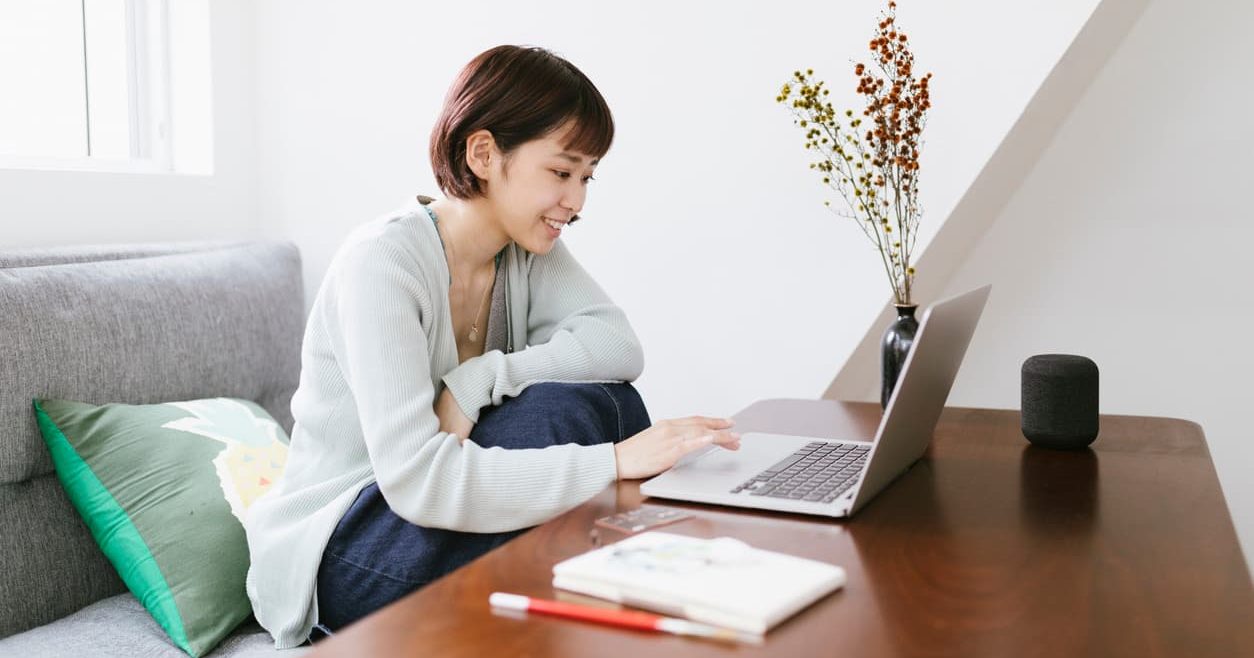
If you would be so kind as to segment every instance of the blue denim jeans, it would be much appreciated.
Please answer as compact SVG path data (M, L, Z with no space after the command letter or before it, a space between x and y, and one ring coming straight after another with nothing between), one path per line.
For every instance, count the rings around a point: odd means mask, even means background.
M420 588L526 531L526 529L499 533L475 533L423 527L412 524L392 512L375 483L363 489L337 525L323 553L317 579L319 618L311 639L315 641ZM539 383L500 405L483 409L469 439L482 446L524 449L571 443L586 445L621 441L651 425L644 403L630 384Z

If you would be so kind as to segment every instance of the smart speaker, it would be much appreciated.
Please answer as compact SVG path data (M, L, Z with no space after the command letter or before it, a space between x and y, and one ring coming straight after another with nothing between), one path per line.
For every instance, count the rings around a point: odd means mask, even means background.
M1082 356L1062 354L1043 354L1030 357L1021 365L1021 425L1024 436L1035 445L1057 449L1076 449L1086 447L1095 440L1099 431L1098 406L1098 367L1092 360Z

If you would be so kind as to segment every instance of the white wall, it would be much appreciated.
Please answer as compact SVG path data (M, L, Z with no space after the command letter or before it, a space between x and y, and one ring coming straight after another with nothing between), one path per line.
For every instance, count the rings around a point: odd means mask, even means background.
M878 312L889 290L875 253L856 227L822 209L823 190L808 168L800 131L773 97L795 68L812 67L852 104L852 58L861 58L882 4L877 0L798 3L788 9L756 2L647 2L621 7L512 2L418 4L399 0L341 3L271 0L258 4L258 92L262 219L269 233L297 240L303 250L311 297L338 242L353 227L417 192L437 194L426 157L427 138L447 88L459 68L477 53L500 42L544 45L568 57L594 80L616 113L617 142L597 171L581 222L566 239L579 258L629 314L645 346L647 366L639 385L655 417L697 413L729 414L764 396L818 396ZM936 73L922 180L925 206L921 246L942 222L1097 3L1093 0L1015 2L965 0L942 3L903 1L898 18L913 40L919 65Z
M215 173L211 175L145 174L0 169L0 247L139 242L200 239L247 239L258 234L253 60L254 16L247 0L211 0L211 20Z
M1254 7L1248 3L1207 3L1205 12L1186 0L1154 0L1076 107L1038 163L948 287L951 294L991 281L995 288L949 403L1007 408L1019 407L1019 365L1031 354L1057 352L1082 354L1094 359L1100 368L1102 413L1181 417L1201 423L1248 560L1254 557L1254 481L1248 476L1254 453L1248 410L1253 395L1254 349L1248 340L1254 307L1248 251L1254 239L1254 220L1245 197L1253 170L1248 156L1254 149L1254 97L1248 63L1254 60ZM1164 495L1170 495L1170 478L1164 474Z

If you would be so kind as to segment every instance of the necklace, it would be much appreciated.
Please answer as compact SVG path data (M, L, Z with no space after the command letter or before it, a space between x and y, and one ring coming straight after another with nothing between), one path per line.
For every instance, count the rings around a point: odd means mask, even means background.
M492 286L488 285L485 289L470 330L466 338L472 342L477 342L479 335L479 323ZM446 239L438 221L436 221L436 227L443 244L449 245L449 251L452 256L452 261L457 261L457 256L450 240ZM450 276L454 268L452 263L450 263Z
M485 287L485 292L480 304L470 331L468 333L468 337L470 341L475 342L478 340L478 325L483 311L483 307L487 301L491 287L490 285Z

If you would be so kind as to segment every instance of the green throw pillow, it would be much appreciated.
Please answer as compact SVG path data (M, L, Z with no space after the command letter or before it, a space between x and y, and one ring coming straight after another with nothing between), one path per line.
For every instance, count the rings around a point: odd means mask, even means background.
M279 477L286 462L288 440L281 427L262 408L249 401L220 398L146 405L105 404L100 406L61 400L33 400L38 424L52 457L60 481L97 542L123 580L179 648L196 658L210 651L252 612L244 586L249 557L242 521L245 509Z

